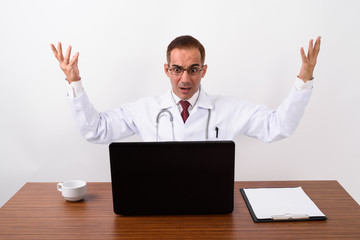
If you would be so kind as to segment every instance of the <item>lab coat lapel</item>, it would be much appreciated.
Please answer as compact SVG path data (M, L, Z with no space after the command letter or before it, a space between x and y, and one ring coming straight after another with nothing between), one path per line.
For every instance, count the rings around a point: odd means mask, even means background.
M213 109L213 105L210 99L206 93L203 87L202 86L199 94L199 98L195 106L194 107L193 111L194 113L196 112L198 108L209 109Z
M173 107L175 105L176 105L171 94L171 88L170 90L166 92L166 93L161 96L160 95L160 100L159 104L160 110L167 109Z
M194 121L199 121L199 118L202 118L203 114L205 114L206 111L206 116L208 116L208 111L210 108L210 112L213 108L213 105L210 98L208 96L203 88L201 87L199 94L199 97L194 107L191 112L189 117L186 122L185 125L188 124L193 125L194 123ZM205 109L205 113L204 111Z
M170 88L165 94L160 97L159 107L160 107L159 111L160 111L164 109L168 109L171 113L173 115L174 121L175 122L177 122L181 125L183 125L183 122L178 108L175 102L171 93L172 90ZM181 118L181 121L180 120Z
M184 140L184 132L185 126L182 118L179 111L178 107L175 102L171 93L171 89L164 94L165 95L160 96L159 107L159 111L166 109L170 111L173 117L174 121L174 135L176 140ZM167 131L171 131L171 128L167 128Z

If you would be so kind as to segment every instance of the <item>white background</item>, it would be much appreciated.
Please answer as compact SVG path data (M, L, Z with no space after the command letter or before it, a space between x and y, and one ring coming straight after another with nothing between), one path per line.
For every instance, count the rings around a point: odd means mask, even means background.
M360 36L360 2L355 0L291 1L287 0L215 1L178 1L164 0L100 1L0 0L0 7L0 111L0 207L27 181L59 182L71 179L82 179L88 181L110 181L110 174L107 145L97 145L86 142L80 135L71 116L66 97L64 76L50 49L50 43L63 42L65 50L70 43L74 50L80 52L79 67L85 88L93 103L100 112L147 95L158 95L169 89L170 83L163 71L166 47L177 36L187 34L193 35L203 43L207 52L208 72L202 83L208 93L234 96L257 103L263 103L273 108L277 107L289 92L300 69L301 61L299 48L303 46L307 49L309 39L322 35L322 45L316 69L313 95L298 129L290 138L269 145L241 135L236 140L236 180L337 180L360 203L360 140L359 74ZM140 137L133 137L124 141L139 141Z

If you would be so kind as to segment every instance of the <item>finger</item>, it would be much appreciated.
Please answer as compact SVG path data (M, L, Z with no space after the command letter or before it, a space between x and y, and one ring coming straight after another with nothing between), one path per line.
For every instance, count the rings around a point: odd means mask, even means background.
M62 46L61 42L58 42L58 59L59 61L63 61Z
M70 59L71 52L71 48L72 48L70 44L67 49L67 51L64 59L66 63L69 63Z
M73 57L70 63L68 64L73 65L77 65L78 61L79 53L78 51Z
M58 53L57 50L53 44L50 44L51 48L51 49L53 52L54 56L58 59L57 54Z
M315 57L317 57L319 53L320 49L321 39L320 35L316 40L314 48L314 53Z
M311 59L313 55L313 40L312 38L309 42L308 51L307 57Z
M300 50L302 61L305 62L306 62L306 56L304 50L304 49L302 46Z
M74 66L75 64L77 68L78 62L79 57L78 59L79 54L78 54L74 62Z

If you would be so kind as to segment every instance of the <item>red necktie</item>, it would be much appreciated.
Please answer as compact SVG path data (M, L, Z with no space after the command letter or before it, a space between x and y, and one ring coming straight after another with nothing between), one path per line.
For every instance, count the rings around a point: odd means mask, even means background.
M182 101L181 99L180 103L183 109L181 113L181 115L183 119L184 122L184 124L189 116L188 108L190 104L188 101Z

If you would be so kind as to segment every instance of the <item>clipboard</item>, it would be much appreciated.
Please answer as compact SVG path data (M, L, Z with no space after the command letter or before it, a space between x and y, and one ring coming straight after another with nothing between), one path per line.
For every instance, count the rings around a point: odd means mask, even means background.
M312 221L327 220L327 218L315 204L306 194L301 187L295 187L291 188L241 188L240 191L243 197L252 218L255 223L285 221Z

